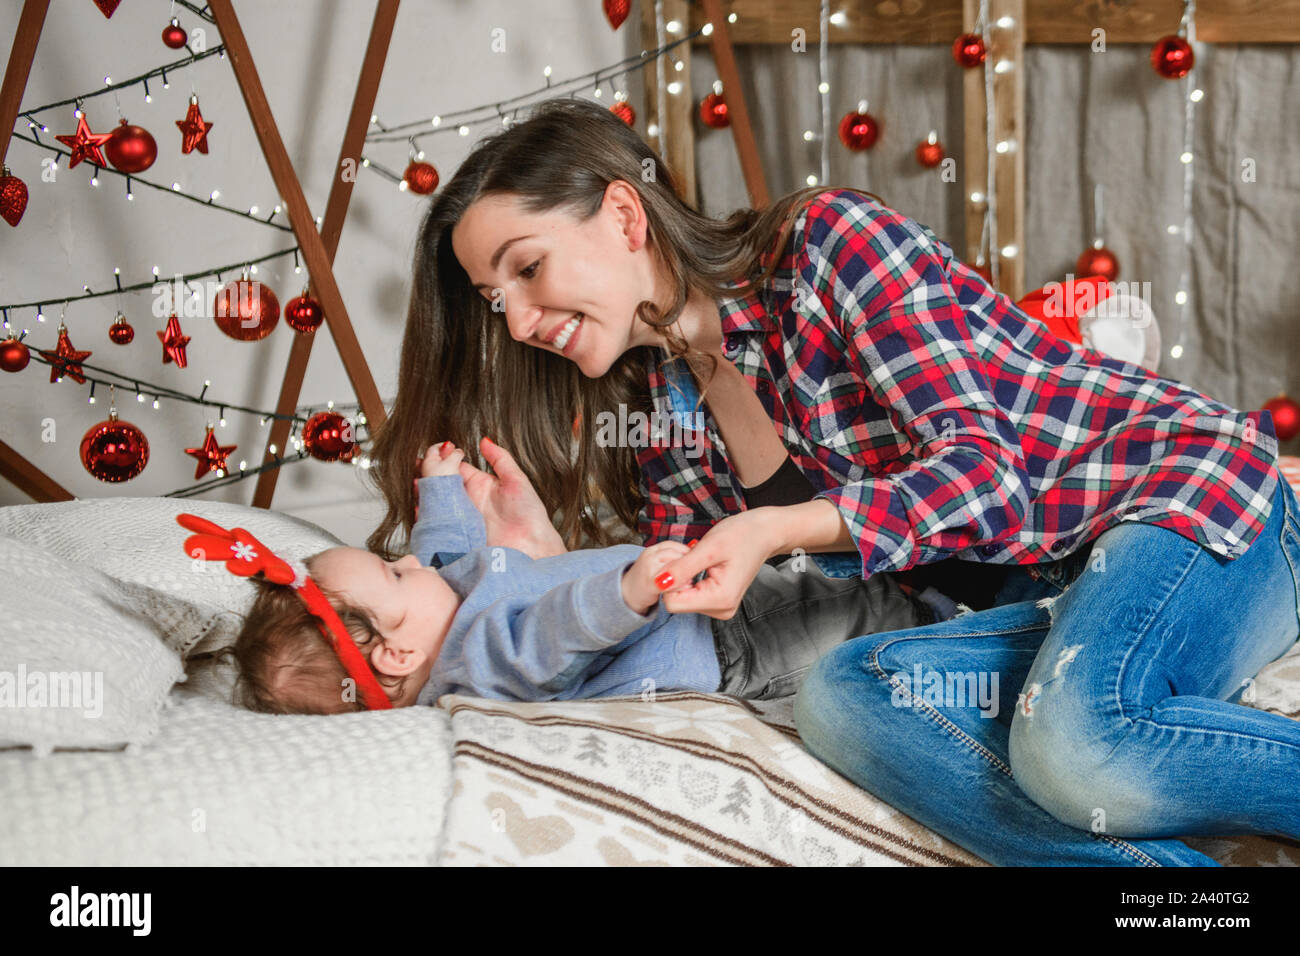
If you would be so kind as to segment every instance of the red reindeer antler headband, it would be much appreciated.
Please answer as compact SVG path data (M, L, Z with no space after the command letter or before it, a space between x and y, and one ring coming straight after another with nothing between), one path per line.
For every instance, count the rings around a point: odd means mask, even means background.
M208 520L193 514L177 514L177 522L187 529L196 532L185 540L184 549L189 556L202 559L224 561L227 570L236 575L248 577L261 572L269 582L291 586L317 620L317 626L331 645L348 674L355 682L364 705L371 710L392 708L392 703L332 606L300 562L289 562L279 557L244 529L234 528L228 531Z

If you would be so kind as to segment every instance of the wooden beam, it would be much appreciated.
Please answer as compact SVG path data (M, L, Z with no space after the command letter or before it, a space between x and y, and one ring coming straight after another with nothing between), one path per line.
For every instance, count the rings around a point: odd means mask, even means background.
M650 138L656 151L677 179L679 197L689 206L698 209L698 194L695 155L694 105L691 98L691 72L690 43L675 47L672 53L648 63L643 70L646 129L655 129L655 135ZM640 3L642 50L654 50L660 46L653 2ZM689 12L686 0L663 0L664 23L677 19L682 25L686 22ZM667 95L665 103L660 104L659 87L661 67L665 86L675 81L681 83L683 94ZM680 60L684 66L680 71L673 69L674 60ZM677 37L667 33L662 41L667 44Z
M0 131L4 131L0 138L0 164L3 163L16 119L48 8L49 0L26 0L18 23L0 92Z
M1105 29L1107 44L1150 44L1164 35L1176 33L1183 13L1183 0L1143 0L1139 3L1126 2L1079 3L1075 0L1025 0L1025 44L1090 44L1094 28ZM846 22L831 30L830 43L879 44L950 44L963 30L963 0L884 0L880 2L843 4L840 10ZM1196 33L1198 41L1217 44L1300 43L1300 0L1197 0ZM724 13L736 12L737 20L728 26L733 44L790 44L792 30L802 28L808 31L819 19L819 0L727 0L721 3ZM691 18L691 31L718 17L696 5ZM691 42L701 45L708 40L699 36Z
M378 0L359 78L339 155L322 225L321 238L329 261L333 263L352 193L355 175L345 177L341 173L348 162L354 174L360 169L361 155L391 39L400 0ZM291 415L296 409L315 337L315 332L295 335L276 407L277 414ZM270 508L280 469L270 468L259 473L252 503L255 507ZM271 428L263 463L271 463L275 457L270 450L273 445L282 456L290 431L290 420L276 418Z
M50 0L26 0L18 23L0 92L0 130L11 130L15 124ZM10 481L24 493L38 502L73 500L73 495L5 442L0 441L0 476ZM0 136L0 165L4 161L10 139L9 132Z
M0 476L10 481L20 490L37 502L45 502L74 500L75 496L43 472L8 444L0 440Z
M737 65L726 15L723 10L721 0L702 0L703 20L712 24L712 31L709 38L719 78L722 83L733 135L752 208L763 209L771 203L761 161L753 131Z
M996 289L1017 300L1024 292L1025 133L1023 25L1025 0L989 0L988 12L991 23L1003 17L1012 18L1009 27L990 30L986 61L990 66L1004 59L1013 64L1011 71L992 74L993 113L991 122L993 141L1013 144L1009 152L991 152L994 163L994 195L997 204L984 264L991 269L996 259ZM963 178L965 218L965 252L961 259L972 265L978 264L983 239L986 211L988 207L989 114L986 99L984 66L964 70L964 140L965 166ZM966 21L962 32L974 32L979 10L978 0L964 0ZM1012 256L1002 255L1002 250L1012 251Z
M274 120L246 40L230 0L211 0L209 7L213 14L269 168L285 207L325 314L325 319L359 402L372 428L382 426L386 413L337 286L330 260Z

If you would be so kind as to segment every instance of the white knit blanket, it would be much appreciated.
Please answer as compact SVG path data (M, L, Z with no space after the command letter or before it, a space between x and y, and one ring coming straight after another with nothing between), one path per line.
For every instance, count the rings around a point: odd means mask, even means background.
M107 499L0 509L0 534L14 535L155 592L141 599L180 630L168 642L189 652L188 681L171 690L155 737L122 751L57 751L41 758L26 748L0 752L0 865L373 864L727 865L737 863L971 865L979 861L830 771L803 751L782 701L765 708L712 695L669 695L656 701L618 700L509 705L451 696L442 705L326 718L257 715L227 703L231 667L194 650L222 647L233 637L250 586L228 574L195 573L177 543L176 511L193 510L227 527L241 525L285 555L301 557L337 542L316 526L245 506L166 499ZM1251 705L1300 718L1299 649L1265 668L1255 683ZM1198 847L1226 864L1296 865L1289 847L1261 838L1203 839Z

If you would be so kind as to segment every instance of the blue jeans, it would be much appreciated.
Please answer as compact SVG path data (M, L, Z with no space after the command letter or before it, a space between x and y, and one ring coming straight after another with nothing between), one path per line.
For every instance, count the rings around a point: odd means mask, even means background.
M1280 475L1267 524L1245 553L1230 561L1168 529L1133 521L1111 528L1061 562L1014 569L991 607L926 626L854 638L818 659L795 698L795 723L808 750L839 773L953 842L996 865L1218 865L1174 836L1259 833L1300 839L1300 722L1237 703L1261 667L1283 655L1300 637L1300 503Z

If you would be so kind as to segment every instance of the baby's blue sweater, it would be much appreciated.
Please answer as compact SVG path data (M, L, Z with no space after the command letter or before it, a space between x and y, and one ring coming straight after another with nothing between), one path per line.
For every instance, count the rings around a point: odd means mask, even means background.
M646 617L628 607L621 593L622 574L645 549L635 544L583 550L537 559L510 547L487 547L485 522L465 491L459 474L419 479L419 515L410 537L410 549L424 565L441 566L438 573L462 600L429 677L416 702L431 705L443 694L460 692L486 698L533 701L638 694L648 691L690 690L716 692L722 680L709 616L693 613L669 614L661 603Z

